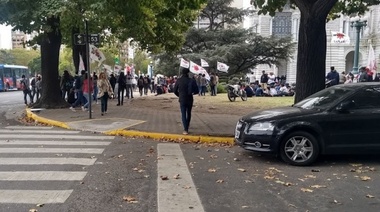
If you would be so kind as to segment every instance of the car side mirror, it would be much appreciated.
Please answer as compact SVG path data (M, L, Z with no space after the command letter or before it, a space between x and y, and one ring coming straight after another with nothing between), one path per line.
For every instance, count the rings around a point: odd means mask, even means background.
M340 103L336 108L337 111L342 112L346 112L351 109L355 107L355 102L352 100L348 101L345 101Z

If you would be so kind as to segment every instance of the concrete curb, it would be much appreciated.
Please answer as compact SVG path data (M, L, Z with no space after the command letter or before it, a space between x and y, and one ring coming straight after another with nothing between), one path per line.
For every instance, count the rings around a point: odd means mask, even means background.
M234 144L234 139L231 137L219 137L213 136L191 135L185 135L175 134L161 133L145 132L141 131L125 130L111 130L113 131L109 131L105 132L105 134L110 135L119 135L129 137L144 137L154 139L172 140L177 141L185 140L186 141L190 141L194 143L215 143L230 144Z
M71 129L66 123L54 120L44 118L39 116L32 112L31 111L31 110L27 108L26 111L27 117L36 121L40 123L46 124L46 125L59 127L67 129Z
M154 139L181 141L183 140L188 141L195 143L218 143L234 145L234 139L231 137L203 136L204 135L183 135L177 134L159 133L149 132L137 131L121 129L116 129L118 130L113 130L104 132L103 134L110 135L118 136L133 137L142 137ZM37 115L27 108L26 111L27 117L36 121L37 122L45 124L50 126L54 126L66 129L72 129L66 123L62 122L41 117Z

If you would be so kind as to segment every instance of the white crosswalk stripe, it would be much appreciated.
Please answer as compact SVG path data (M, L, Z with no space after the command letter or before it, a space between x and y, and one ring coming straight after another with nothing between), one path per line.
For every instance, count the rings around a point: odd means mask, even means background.
M42 182L45 190L25 188L16 188L19 190L5 189L0 189L0 204L17 204L64 203L73 191L77 182L83 180L88 172L71 170L66 167L81 166L89 166L95 164L97 159L96 156L102 154L106 146L110 144L115 136L91 135L82 135L80 131L62 130L58 130L52 127L26 126L8 126L0 130L0 169L0 186L5 185L9 182ZM51 181L60 182L73 182L72 187L63 190L54 188L56 184ZM55 170L48 170L49 165L53 165ZM62 170L58 169L62 166Z

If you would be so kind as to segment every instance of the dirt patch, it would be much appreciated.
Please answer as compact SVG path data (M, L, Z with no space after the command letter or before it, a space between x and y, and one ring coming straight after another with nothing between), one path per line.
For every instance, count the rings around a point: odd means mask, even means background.
M202 96L194 95L194 103L193 112L220 114L240 115L244 115L254 111L276 107L283 106L290 106L294 101L294 97L252 97L245 101L238 99L234 102L229 101L226 94L219 94L216 96L208 96L210 95ZM133 106L139 107L150 108L160 110L179 111L179 105L178 98L174 94L170 93L157 96L148 96L144 97L136 98L132 101Z

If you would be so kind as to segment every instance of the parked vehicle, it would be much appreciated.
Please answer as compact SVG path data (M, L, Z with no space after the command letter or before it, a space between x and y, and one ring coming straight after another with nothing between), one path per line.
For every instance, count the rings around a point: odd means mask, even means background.
M237 97L241 97L242 100L245 101L247 100L247 96L246 92L243 87L238 84L234 85L228 85L227 90L228 88L227 94L228 98L231 102L235 101Z
M16 65L10 65L0 64L0 91L18 90L22 88L21 87L20 83L22 75L24 75L27 79L29 78L29 74L28 67Z
M270 153L278 155L286 162L293 165L309 165L316 161L320 154L337 154L380 153L380 83L376 83L361 83L341 84L327 88L308 97L302 101L292 106L271 109L254 112L243 117L238 121L235 131L235 139L236 143L245 149L258 152Z

